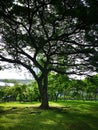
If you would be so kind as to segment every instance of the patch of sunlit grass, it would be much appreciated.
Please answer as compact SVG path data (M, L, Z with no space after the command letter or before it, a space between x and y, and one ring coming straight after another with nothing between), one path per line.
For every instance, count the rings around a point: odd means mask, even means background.
M41 110L37 108L40 104L41 103L20 103L16 102L6 103L0 103L0 130L56 130L54 129L59 130L98 130L98 102L92 102L74 101L61 101L57 102L50 102L51 109L47 110Z

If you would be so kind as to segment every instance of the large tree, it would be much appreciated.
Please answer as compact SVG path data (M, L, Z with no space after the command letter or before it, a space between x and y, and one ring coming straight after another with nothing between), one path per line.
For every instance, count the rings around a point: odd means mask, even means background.
M38 83L39 91L41 95L41 105L40 107L45 109L49 108L48 101L47 89L48 81L48 76L49 72L54 71L58 73L65 74L85 74L89 69L94 67L89 63L89 57L94 55L95 49L98 45L96 41L97 39L94 32L95 32L94 28L97 22L96 18L92 20L90 16L93 12L92 9L93 1L91 4L91 0L35 0L0 0L0 33L1 37L0 48L0 59L1 63L4 62L12 63L12 64L25 67L32 75ZM88 37L94 35L93 42L89 42ZM38 70L39 74L37 73L36 69ZM97 0L93 0L96 1L98 5Z

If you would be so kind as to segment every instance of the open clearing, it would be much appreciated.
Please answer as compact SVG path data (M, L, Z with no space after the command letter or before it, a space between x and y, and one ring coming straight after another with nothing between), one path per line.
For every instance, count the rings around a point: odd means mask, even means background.
M60 101L56 102L50 102L51 109L47 110L42 110L37 108L40 104L36 102L34 103L24 103L14 102L4 103L0 103L0 130L98 130L98 102L92 101Z

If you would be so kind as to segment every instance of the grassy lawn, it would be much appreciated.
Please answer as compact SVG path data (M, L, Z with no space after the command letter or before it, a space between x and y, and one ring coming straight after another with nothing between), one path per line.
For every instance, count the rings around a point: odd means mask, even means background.
M18 103L14 102L8 103L0 103L0 130L98 130L98 102L90 101L61 101L57 102L50 102L51 109L47 110L41 110L37 108L39 105L39 103Z

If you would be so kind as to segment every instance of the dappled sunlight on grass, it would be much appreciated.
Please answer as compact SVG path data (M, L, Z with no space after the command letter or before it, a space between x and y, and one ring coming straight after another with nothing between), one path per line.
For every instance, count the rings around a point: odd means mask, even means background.
M24 102L3 102L5 103L0 103L0 106L13 107L11 106L16 107L37 107L41 104L38 102L39 103L35 102L31 103L26 102L28 103Z
M63 107L63 104L59 104L58 102L49 102L50 107Z
M55 121L48 119L44 121L43 120L42 124L48 124L55 125L57 123Z
M61 102L50 102L51 109L47 110L43 110L36 108L41 104L37 103L0 103L0 130L56 130L54 129L59 130L98 130L98 122L97 124L98 118L98 102L91 102L73 101L63 101L65 102L59 101Z

